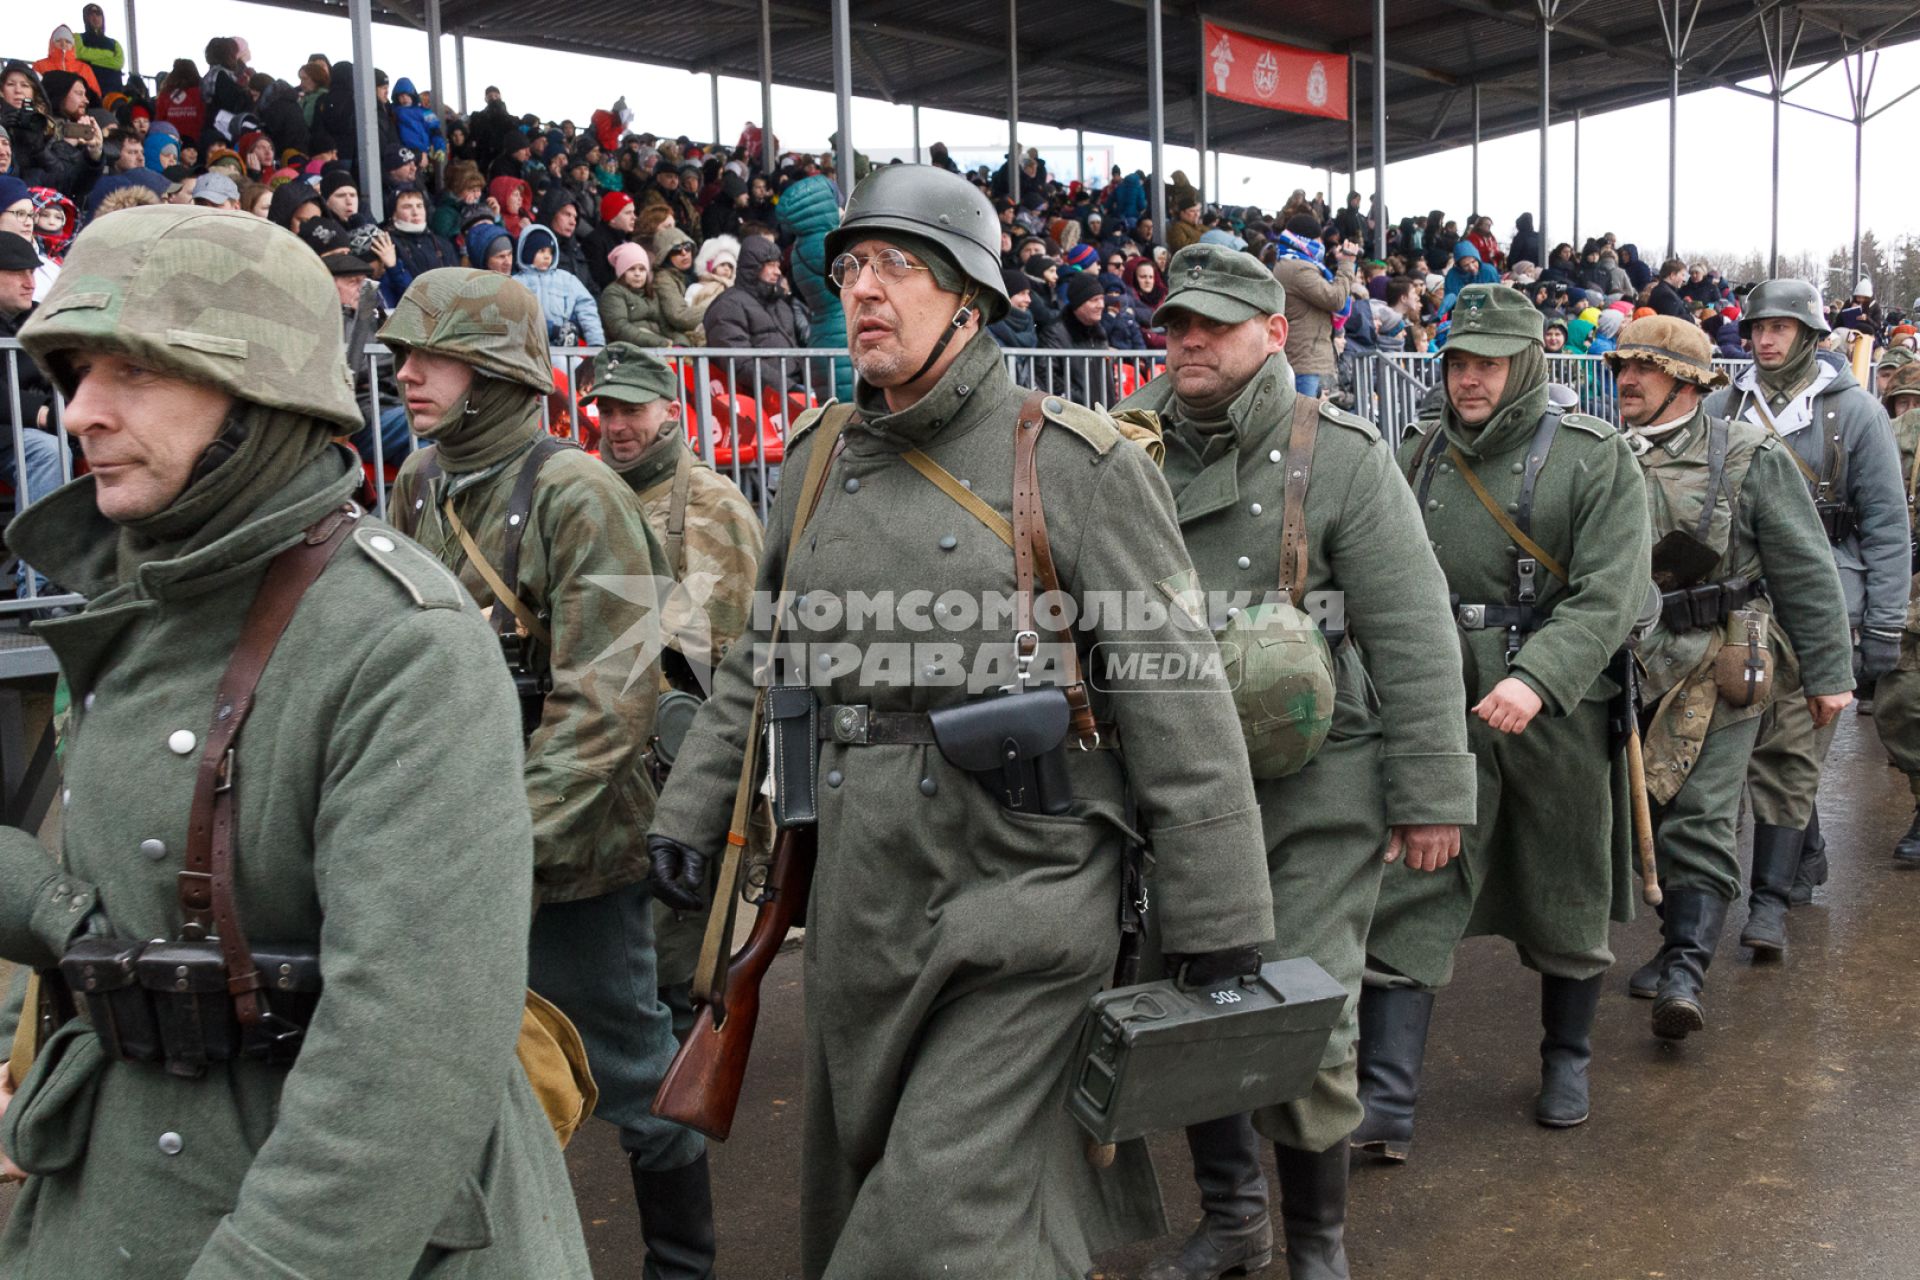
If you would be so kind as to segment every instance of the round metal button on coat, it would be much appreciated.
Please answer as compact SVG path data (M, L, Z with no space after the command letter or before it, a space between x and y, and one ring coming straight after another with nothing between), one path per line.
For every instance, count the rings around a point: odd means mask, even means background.
M1057 397L1048 397L1043 403L1043 411L1054 416L1064 411L1064 403Z
M931 777L924 777L919 784L920 791L923 795L931 797L937 792L937 783L935 779Z
M94 708L96 701L96 694L89 692L83 700L83 709L89 711Z
M1250 505L1249 511L1252 516L1260 516L1264 509L1262 504L1255 502Z
M844 484L845 491L850 494L857 492L860 487L860 480L856 477L849 477Z
M840 786L843 780L843 776L841 772L837 770L831 770L826 776L826 780L829 786L836 788Z
M148 839L141 842L139 848L142 854L152 860L158 861L165 858L167 854L167 847L163 841L156 839Z
M1237 559L1237 566L1242 570L1250 568L1251 562L1249 557L1242 556Z
M393 551L396 545L393 540L383 535L375 535L369 538L369 543L374 549L383 553L389 553Z
M1269 460L1273 463L1279 463L1282 459L1282 454L1280 450L1276 449L1269 452Z
M940 538L938 544L941 550L951 551L957 547L957 536L949 534Z
M175 731L169 735L167 742L168 747L174 754L184 756L190 754L195 748L197 744L197 736L191 731L182 729Z
M177 1132L167 1131L159 1136L157 1145L160 1151L167 1156L176 1156L183 1150L183 1140Z

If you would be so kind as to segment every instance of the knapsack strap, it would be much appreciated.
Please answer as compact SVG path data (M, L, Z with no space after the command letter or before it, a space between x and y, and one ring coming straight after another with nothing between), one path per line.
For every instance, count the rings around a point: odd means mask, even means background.
M1014 547L1014 532L1012 524L930 457L917 449L910 449L901 455L906 462L981 523L1009 548Z
M671 573L677 583L685 578L685 539L686 517L693 467L693 459L689 450L682 446L678 452L670 497L665 543Z
M184 935L191 938L217 937L236 1014L242 1025L253 1026L263 1016L259 992L263 985L241 922L235 892L235 832L233 798L237 738L253 707L255 691L275 648L307 590L317 580L363 512L349 501L308 527L301 541L273 558L252 602L216 693L214 714L196 775L184 867L177 877L179 902L185 920Z
M1286 462L1287 474L1284 492L1285 509L1280 550L1280 590L1288 604L1298 606L1304 594L1310 554L1306 529L1305 510L1320 412L1318 398L1296 395Z
M1015 608L1015 655L1022 691L1039 642L1034 609L1035 581L1045 592L1057 594L1061 589L1051 550L1037 472L1037 443L1046 420L1040 408L1046 394L1036 389L1025 397L1016 423L1012 504L1016 585ZM1062 658L1062 685L1069 707L1069 727L1082 749L1090 749L1099 743L1099 733L1081 671L1077 648L1070 633L1054 633Z

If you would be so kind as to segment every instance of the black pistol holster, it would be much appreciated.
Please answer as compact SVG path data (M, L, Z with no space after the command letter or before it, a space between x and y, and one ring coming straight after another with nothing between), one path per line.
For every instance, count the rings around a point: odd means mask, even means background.
M1015 812L1058 815L1068 812L1072 799L1065 754L1070 714L1066 693L1057 687L1046 687L1022 693L1007 691L929 713L929 723L938 749L948 762L969 773L1005 808Z

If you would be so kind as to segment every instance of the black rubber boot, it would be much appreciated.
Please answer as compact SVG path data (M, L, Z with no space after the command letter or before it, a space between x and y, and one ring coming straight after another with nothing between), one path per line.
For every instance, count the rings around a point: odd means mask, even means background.
M1754 950L1756 959L1783 957L1787 946L1786 921L1791 883L1799 865L1805 830L1757 823L1754 828L1749 916L1740 936L1740 944Z
M1535 1120L1545 1127L1568 1128L1585 1123L1589 1115L1588 1071L1591 1058L1591 1032L1599 1000L1602 974L1581 981L1541 975L1541 1021L1545 1034L1541 1043L1542 1085L1535 1106Z
M1662 951L1663 963L1652 1019L1652 1033L1661 1038L1678 1040L1704 1028L1703 992L1705 975L1716 950L1729 904L1715 895L1695 890L1676 890L1669 892L1663 905L1665 946Z
M1189 1126L1186 1133L1203 1211L1202 1221L1172 1256L1159 1259L1144 1273L1143 1280L1215 1280L1222 1276L1258 1273L1270 1265L1273 1254L1273 1238L1265 1177L1259 1162L1259 1139L1246 1114Z
M1630 975L1628 983L1628 994L1634 998L1653 999L1657 996L1660 983L1661 973L1666 957L1666 948L1664 944L1656 955Z
M1917 804L1914 818L1907 832L1896 844L1893 852L1894 864L1897 868L1910 869L1920 868L1920 804Z
M645 1280L708 1280L713 1276L716 1248L708 1157L704 1151L692 1164L668 1171L641 1170L629 1155L646 1256L642 1274Z
M1363 986L1359 997L1358 1092L1366 1117L1349 1139L1350 1147L1396 1163L1407 1160L1410 1150L1425 1047L1435 995L1430 991L1413 988Z
M1814 888L1826 884L1829 876L1829 866L1826 843L1820 831L1819 816L1816 807L1805 830L1799 862L1789 892L1789 902L1791 906L1806 905L1812 901Z
M1306 1152L1275 1143L1282 1216L1289 1280L1349 1280L1350 1273L1344 1247L1349 1169L1349 1143L1341 1140L1322 1153Z

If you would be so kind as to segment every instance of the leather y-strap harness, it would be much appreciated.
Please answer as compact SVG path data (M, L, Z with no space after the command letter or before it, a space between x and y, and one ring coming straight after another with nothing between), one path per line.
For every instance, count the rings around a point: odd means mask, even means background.
M233 795L237 738L254 705L255 691L275 648L308 588L317 580L363 512L349 501L308 527L301 541L274 557L252 601L217 692L213 719L196 776L184 866L177 879L184 937L197 940L211 936L219 942L237 1019L249 1027L264 1016L259 993L264 984L242 926L235 894L235 825Z

